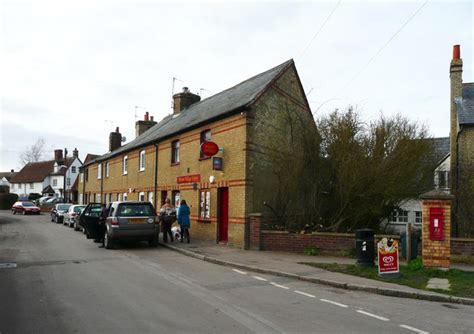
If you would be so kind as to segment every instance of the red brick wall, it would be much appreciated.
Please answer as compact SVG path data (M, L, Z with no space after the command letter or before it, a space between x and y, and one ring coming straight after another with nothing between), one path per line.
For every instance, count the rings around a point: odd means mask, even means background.
M470 256L474 256L474 239L455 238L451 238L451 254L456 255Z

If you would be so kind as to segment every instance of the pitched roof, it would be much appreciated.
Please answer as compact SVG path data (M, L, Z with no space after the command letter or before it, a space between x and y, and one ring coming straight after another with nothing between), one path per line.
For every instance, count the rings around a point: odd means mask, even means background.
M87 154L85 160L84 159L84 164L85 164L96 159L96 158L100 157L100 155L92 154Z
M12 183L23 183L38 182L42 182L53 170L55 160L46 161L29 163L22 168L10 181Z
M432 158L434 162L438 163L446 157L450 152L450 138L448 137L441 137L437 138L432 138L428 140L433 144L433 149Z
M0 179L1 179L5 177L8 180L6 181L10 181L12 177L16 175L16 172L0 172Z
M113 151L99 157L93 161L84 162L84 166L96 162L102 161L112 157L180 133L184 131L188 131L216 119L227 116L253 104L284 71L294 64L294 60L290 59L282 64L246 80L234 86L192 105L178 114L168 116L129 143Z
M474 125L474 83L464 83L462 89L462 98L456 98L455 101L457 109L458 121L459 125Z

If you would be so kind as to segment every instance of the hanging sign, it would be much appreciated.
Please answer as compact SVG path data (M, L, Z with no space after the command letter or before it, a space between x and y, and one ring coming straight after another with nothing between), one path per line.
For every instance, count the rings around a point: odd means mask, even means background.
M213 156L217 154L219 150L219 148L217 144L211 141L207 141L202 143L200 149L203 155L209 157Z
M378 270L379 276L384 277L399 277L399 264L398 245L398 241L392 239L382 238L382 240L377 243L378 255Z
M221 157L213 157L212 160L212 164L213 170L222 171L223 167L223 161Z

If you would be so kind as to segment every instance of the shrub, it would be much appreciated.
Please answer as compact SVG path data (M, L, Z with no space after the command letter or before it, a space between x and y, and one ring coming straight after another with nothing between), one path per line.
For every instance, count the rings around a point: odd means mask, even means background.
M423 263L421 259L416 259L409 262L408 269L411 271L418 271L422 269L423 267Z
M307 255L311 256L315 256L320 254L320 250L317 248L312 246L310 247L306 247L304 251L304 254Z
M13 205L18 199L18 195L16 194L11 193L3 194L0 193L0 209L10 209Z

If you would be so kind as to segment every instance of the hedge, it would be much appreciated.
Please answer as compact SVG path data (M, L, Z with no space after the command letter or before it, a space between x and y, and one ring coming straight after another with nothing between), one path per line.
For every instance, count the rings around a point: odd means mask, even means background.
M11 208L16 201L18 200L18 196L17 194L9 193L6 194L0 193L0 209L11 209Z

